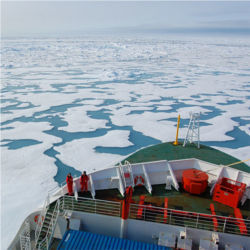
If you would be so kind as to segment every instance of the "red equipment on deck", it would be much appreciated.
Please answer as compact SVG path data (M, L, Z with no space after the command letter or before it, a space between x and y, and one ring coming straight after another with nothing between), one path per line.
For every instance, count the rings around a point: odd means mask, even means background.
M142 218L143 210L145 208L140 205L144 205L145 197L146 196L142 195L140 196L139 207L137 213L137 218L140 219Z
M235 208L234 210L235 218L237 218L237 224L241 233L242 234L247 235L247 228L241 213L240 210L241 209Z
M168 204L168 198L165 198L164 207L165 208L164 213L164 223L167 223L167 219L168 213L167 214Z
M213 200L229 206L235 208L237 208L238 204L244 193L246 188L246 184L227 178L224 177L216 183L214 190L213 196Z
M199 194L203 193L206 189L208 184L208 176L206 173L196 169L190 169L183 171L183 186L184 190L192 194Z
M212 215L215 215L212 217L214 226L214 231L217 231L218 229L218 220L217 220L215 211L214 204L211 203L210 206L210 208Z
M133 190L131 186L130 186L126 188L125 195L122 205L122 219L126 220L128 219L130 204L131 203Z

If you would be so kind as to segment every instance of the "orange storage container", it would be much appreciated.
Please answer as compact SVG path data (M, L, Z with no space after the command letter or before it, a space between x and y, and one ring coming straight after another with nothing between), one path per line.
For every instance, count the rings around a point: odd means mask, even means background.
M189 169L184 171L183 172L183 186L184 190L192 194L200 194L204 192L205 192L206 189L208 184L208 176L205 172L195 169Z
M229 206L235 208L237 208L238 204L244 193L246 188L246 184L227 178L224 177L218 181L215 186L213 196L213 200Z

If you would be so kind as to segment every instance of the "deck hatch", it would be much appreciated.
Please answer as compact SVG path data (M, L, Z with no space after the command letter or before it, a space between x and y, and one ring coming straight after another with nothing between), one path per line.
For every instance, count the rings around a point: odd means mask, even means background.
M139 249L158 250L163 250L172 249L166 247L153 244L136 241L109 236L105 236L103 235L80 231L72 230L68 230L64 235L62 240L57 248L57 250L67 249L71 249L75 247L77 247L77 249L89 249L93 247L95 248L93 249L123 249L125 250L130 249L135 250Z

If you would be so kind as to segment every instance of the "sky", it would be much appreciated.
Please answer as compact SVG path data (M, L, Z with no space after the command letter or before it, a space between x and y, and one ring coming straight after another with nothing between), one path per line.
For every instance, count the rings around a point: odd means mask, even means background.
M221 30L233 32L241 31L250 34L250 2L221 2L213 1L207 2L201 1L185 2L176 1L172 2L142 1L137 2L131 1L119 1L115 2L99 1L78 1L74 2L64 1L48 1L44 2L36 1L3 1L2 6L1 15L2 37L14 36L37 35L82 34L94 32L110 31L123 32L153 32L186 31L191 30L202 31Z

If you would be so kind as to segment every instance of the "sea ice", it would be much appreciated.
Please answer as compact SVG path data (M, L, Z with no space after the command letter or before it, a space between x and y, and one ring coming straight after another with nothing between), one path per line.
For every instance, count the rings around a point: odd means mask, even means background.
M51 158L43 153L52 147L61 154L55 155L64 163L81 171L85 169L89 172L107 167L121 160L124 156L108 153L96 153L95 147L118 147L125 148L132 145L129 131L123 126L131 126L132 130L140 132L147 136L163 141L175 140L176 120L179 112L182 119L189 119L189 111L202 112L201 121L204 116L205 122L201 128L201 141L224 142L231 141L236 149L219 148L243 160L249 157L249 146L240 147L249 139L249 90L249 70L250 66L249 39L211 39L199 38L171 40L167 38L156 39L144 38L119 39L106 37L101 39L96 38L60 39L2 39L1 82L1 140L2 191L2 229L3 249L7 248L25 217L42 204L48 190L57 185L53 178L57 172L55 158ZM14 150L5 146L6 140L34 140L42 143L23 147ZM247 133L245 137L236 138L226 135L237 127ZM188 127L180 128L179 138L184 138ZM89 131L89 138L78 137L80 133L73 132L85 132L84 137ZM244 120L243 124L234 121L235 117ZM95 133L100 128L101 134Z
M63 117L66 122L67 120L68 125L62 129L65 131L72 132L85 132L94 131L99 128L106 128L107 126L106 127L107 120L95 119L90 118L87 114L87 111L98 110L98 108L92 107L86 105L78 107L70 108L64 113Z
M47 195L48 191L59 185L51 178L56 175L57 169L54 164L54 160L43 154L45 150L52 146L53 140L52 141L27 147L24 147L17 150L8 150L5 146L1 150L2 155L1 164L1 221L2 233L1 237L2 243L2 249L6 248L14 238L19 228L25 219L31 212L35 211L42 206ZM58 141L57 137L50 136L55 139L54 142ZM26 134L23 134L24 139L28 137Z
M244 163L247 164L250 168L250 160L247 159L249 159L250 146L245 146L247 147L243 147L236 149L234 149L222 147L214 147L217 149L222 151L239 159L246 162ZM244 161L247 160L249 161Z
M129 131L120 130L115 130L109 132L103 136L91 138L85 138L69 142L61 146L55 147L55 151L56 149L60 154L56 156L63 162L68 165L73 167L76 169L81 171L86 170L89 172L93 172L95 170L99 170L110 167L125 157L119 155L99 153L95 152L94 148L98 146L109 147L127 147L133 145L129 140Z

